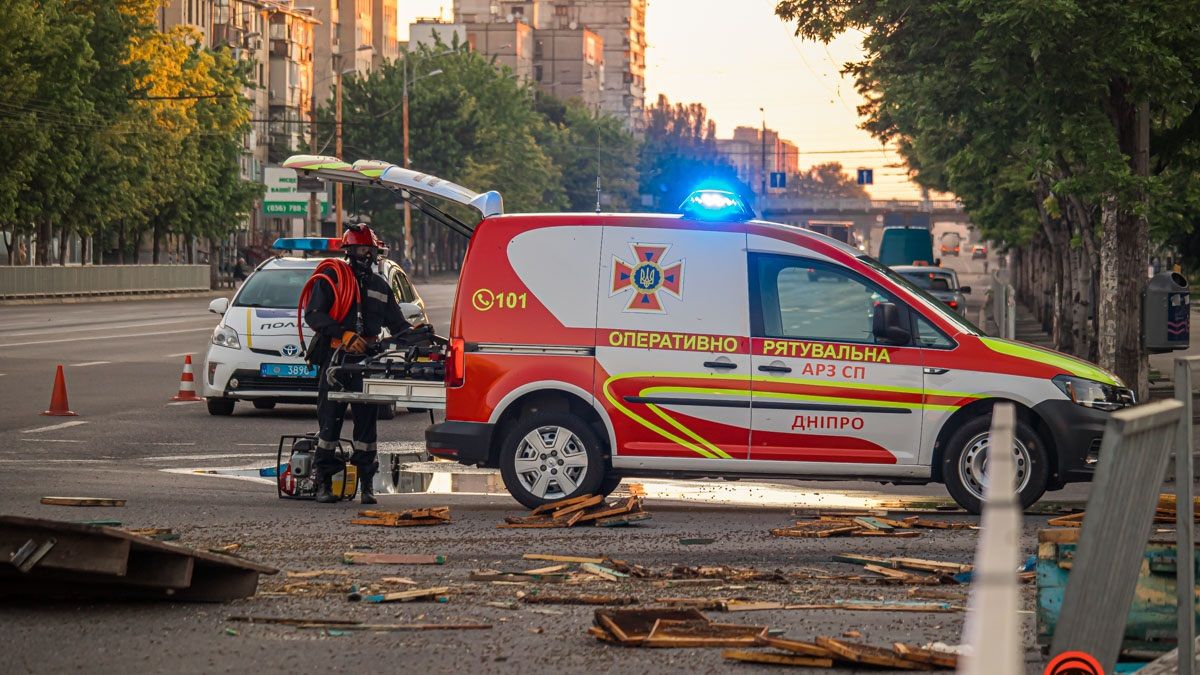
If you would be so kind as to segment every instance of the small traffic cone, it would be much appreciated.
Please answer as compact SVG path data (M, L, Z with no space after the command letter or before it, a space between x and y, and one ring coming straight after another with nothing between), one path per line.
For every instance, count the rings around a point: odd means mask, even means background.
M63 369L60 363L57 367L49 409L41 413L42 416L77 416L77 413L70 410L67 394Z
M196 394L191 355L186 355L183 370L181 376L179 392L170 400L174 401L199 401L203 400Z

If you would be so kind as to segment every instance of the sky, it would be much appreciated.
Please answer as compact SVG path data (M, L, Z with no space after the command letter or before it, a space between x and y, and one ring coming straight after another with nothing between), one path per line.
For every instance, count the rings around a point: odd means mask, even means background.
M761 126L765 110L766 124L799 147L801 169L816 163L839 161L852 176L856 168L874 168L875 184L867 188L876 199L918 199L920 191L908 180L899 157L860 128L856 108L861 102L851 78L840 75L843 64L859 58L861 35L849 32L828 45L804 40L793 35L794 28L773 15L774 0L649 0L646 19L647 49L647 105L663 93L673 102L703 102L721 137L730 137L735 126ZM407 40L409 23L419 17L443 16L451 19L453 0L399 0L400 40Z

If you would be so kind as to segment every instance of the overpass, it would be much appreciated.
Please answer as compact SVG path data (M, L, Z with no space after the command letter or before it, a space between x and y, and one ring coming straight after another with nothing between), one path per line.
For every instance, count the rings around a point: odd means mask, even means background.
M970 219L958 200L885 200L834 198L812 198L781 196L768 196L766 200L758 203L762 219L805 227L809 221L832 221L853 222L863 241L867 243L871 252L875 252L874 233L882 227L884 215L891 213L928 213L933 227L941 223L956 223L971 227Z

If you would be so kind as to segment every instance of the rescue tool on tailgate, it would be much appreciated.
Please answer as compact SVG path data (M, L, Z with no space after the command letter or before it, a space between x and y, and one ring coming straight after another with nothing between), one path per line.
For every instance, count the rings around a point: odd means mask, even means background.
M989 337L956 312L851 245L801 228L757 220L736 193L701 190L687 198L677 214L500 214L500 200L391 166L369 177L382 164L304 157L286 165L323 177L386 187L431 208L425 197L442 197L475 208L483 219L473 227L441 213L449 227L470 236L444 354L446 419L426 431L429 452L467 464L499 468L510 494L528 507L585 494L608 494L626 476L799 478L914 483L942 482L960 505L977 513L986 477L991 408L997 400L1017 403L1016 488L1025 506L1072 481L1088 480L1109 411L1135 403L1132 392L1114 375L1082 360L1021 343Z

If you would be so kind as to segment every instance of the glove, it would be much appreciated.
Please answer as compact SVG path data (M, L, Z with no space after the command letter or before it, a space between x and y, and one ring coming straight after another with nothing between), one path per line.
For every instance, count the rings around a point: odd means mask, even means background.
M341 338L341 346L344 351L351 354L362 354L365 352L367 345L366 341L359 335L352 331L345 331Z

